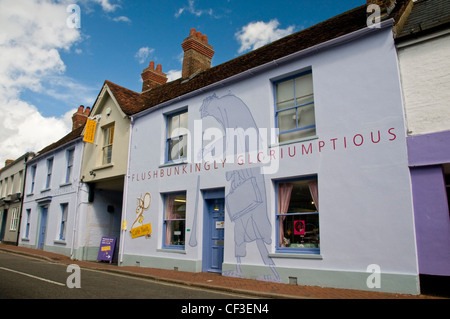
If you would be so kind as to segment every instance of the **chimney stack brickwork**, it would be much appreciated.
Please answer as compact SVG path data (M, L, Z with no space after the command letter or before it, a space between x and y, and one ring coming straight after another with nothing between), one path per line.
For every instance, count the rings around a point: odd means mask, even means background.
M206 35L202 35L201 32L197 32L193 27L190 31L189 37L183 41L182 46L184 53L183 63L182 70L182 78L187 78L199 71L205 70L211 67L211 61L214 54L215 53L212 46L208 44L208 40Z
M72 119L73 124L72 129L72 131L84 125L87 121L87 119L90 113L90 107L86 107L86 109L82 104L77 110L77 112L73 114Z
M154 61L151 61L148 68L144 69L143 73L141 75L143 82L142 91L145 91L166 83L168 79L166 74L162 72L162 68L161 64L158 64L155 70Z

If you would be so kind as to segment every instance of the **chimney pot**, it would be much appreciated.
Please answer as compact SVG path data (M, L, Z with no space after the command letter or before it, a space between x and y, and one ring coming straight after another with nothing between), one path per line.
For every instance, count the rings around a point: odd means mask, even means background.
M76 113L73 114L72 119L73 124L72 127L72 131L82 126L86 123L90 110L90 108L86 108L86 110L85 110L83 105L80 105L77 110Z
M7 159L5 162L5 167L14 162L14 159Z
M154 65L154 61L150 61L149 66L150 69L154 70L155 69Z
M214 54L215 53L212 46L208 43L207 36L202 34L200 31L196 31L195 28L192 28L188 38L184 39L182 46L184 53L182 72L182 78L187 78L196 73L200 71L203 71L211 67L211 61Z

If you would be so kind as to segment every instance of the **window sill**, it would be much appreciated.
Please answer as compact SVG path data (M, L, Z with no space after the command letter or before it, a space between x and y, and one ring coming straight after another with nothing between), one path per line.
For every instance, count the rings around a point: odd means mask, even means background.
M173 249L165 248L163 249L157 249L157 252L166 252L171 253L186 254L186 251L183 249Z
M46 188L40 191L42 193L48 192L52 189L50 188Z
M319 254L296 253L295 253L270 253L269 256L271 258L284 258L303 259L311 259L322 260L323 258L323 256Z
M54 240L54 244L66 245L67 244L65 240Z
M168 162L160 165L157 167L162 168L172 166L187 164L190 163L186 160L188 159L185 159L181 160L172 162Z
M25 242L29 242L31 240L28 238L24 237L20 239Z
M92 171L96 171L109 168L114 166L114 164L112 163L108 163L110 164L106 164L99 166L98 166L92 169Z
M72 185L72 182L69 182L65 183L59 185L60 188Z

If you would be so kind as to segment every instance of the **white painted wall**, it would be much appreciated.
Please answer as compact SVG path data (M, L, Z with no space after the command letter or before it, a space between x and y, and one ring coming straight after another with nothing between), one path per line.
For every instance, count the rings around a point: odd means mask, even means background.
M19 244L28 247L36 248L38 244L38 229L40 221L41 205L48 205L47 225L45 244L45 249L68 255L70 254L72 248L76 215L77 215L77 209L80 203L80 178L81 160L83 149L83 142L80 140L69 143L57 149L44 154L33 159L28 164L23 207L22 212L21 230ZM68 216L67 220L65 240L59 240L59 235L61 220L61 204L68 203ZM67 156L67 150L74 147L74 156L72 178L66 184ZM50 187L46 189L47 167L47 159L53 158L53 162L52 177ZM27 209L31 209L29 237L25 237L25 233L27 220ZM31 192L32 170L32 165L36 165L36 170L34 190L35 191ZM48 198L49 200L44 203L39 203L40 199Z
M449 105L450 97L450 35L448 30L446 34L430 39L421 38L419 42L413 41L400 45L398 52L401 77L408 129L411 135L416 135L449 130L450 128L450 109Z

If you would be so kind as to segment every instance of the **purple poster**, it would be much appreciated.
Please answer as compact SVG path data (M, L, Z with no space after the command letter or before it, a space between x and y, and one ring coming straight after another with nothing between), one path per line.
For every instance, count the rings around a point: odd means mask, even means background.
M109 261L111 264L114 255L115 245L116 238L110 237L102 237L102 238L99 250L97 261Z

